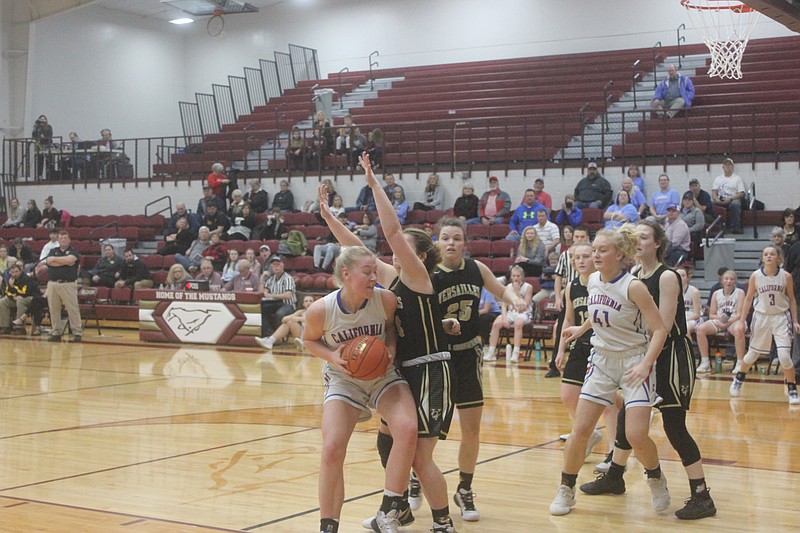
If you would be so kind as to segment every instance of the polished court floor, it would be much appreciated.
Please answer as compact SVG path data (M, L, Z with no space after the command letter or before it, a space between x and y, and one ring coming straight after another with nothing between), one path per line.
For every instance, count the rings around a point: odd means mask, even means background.
M317 490L322 392L321 363L310 355L283 346L266 355L258 349L140 344L135 333L106 330L104 337L85 335L83 344L51 343L19 337L0 337L1 424L0 429L0 532L122 532L139 533L235 531L307 533L318 531ZM547 511L559 480L563 444L557 436L569 431L569 420L559 400L559 382L544 378L544 362L511 367L492 363L483 370L486 396L481 454L474 485L481 521L464 523L452 508L458 532L604 531L791 531L800 523L800 409L789 409L780 377L751 374L740 399L728 398L729 373L700 377L688 423L704 455L708 482L719 511L716 517L689 524L672 516L689 492L682 466L663 434L659 415L651 426L673 497L669 512L654 513L640 465L632 458L626 478L628 490L624 496L580 497L571 515L553 518ZM375 448L376 417L358 427L351 440L345 472L347 496L340 529L341 533L364 531L359 523L379 506L382 472ZM438 445L436 455L452 490L457 481L458 423L448 439ZM593 479L592 468L608 447L605 439L581 471L579 483ZM430 529L430 514L424 502L416 523L402 531L420 533Z

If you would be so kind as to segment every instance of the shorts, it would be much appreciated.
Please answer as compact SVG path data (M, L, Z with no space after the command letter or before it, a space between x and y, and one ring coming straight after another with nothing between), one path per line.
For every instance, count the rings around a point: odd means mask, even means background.
M343 374L326 363L323 372L325 387L324 403L335 400L342 401L360 410L359 423L371 419L371 408L376 410L381 397L385 392L394 386L407 384L395 366L391 366L383 376L370 381L362 381Z
M777 348L791 348L794 335L790 311L780 314L768 315L754 311L751 322L750 333L750 349L760 354L766 354L770 353L773 339Z
M417 410L418 430L418 436L422 438L429 438L434 437L444 440L447 436L452 419L453 405L451 398L451 376L449 360L438 360L411 366L401 366L400 372L410 386Z
M523 319L523 325L531 324L532 318L530 312L526 311L521 313L514 310L509 309L506 313L506 317L509 323L513 326L514 322L518 319Z
M562 376L562 383L573 385L583 386L587 372L588 362L592 347L588 342L575 342L570 350L569 355Z
M634 355L615 353L608 353L607 357L593 348L590 355L585 380L581 389L580 398L586 400L605 405L614 405L617 390L621 388L625 407L637 407L641 406L652 407L658 401L655 389L655 368L651 369L649 377L641 384L634 388L629 386L623 378L626 371L634 367L645 358L644 348L640 353L632 352Z
M681 408L688 411L693 392L695 381L695 368L693 352L690 340L687 336L675 337L670 336L667 339L655 365L656 371L656 392L663 400L656 406L660 409L671 408Z
M450 347L451 358L450 363L452 383L451 399L456 408L461 409L483 406L482 367L482 345L479 336L468 344L475 343L472 347L456 350Z

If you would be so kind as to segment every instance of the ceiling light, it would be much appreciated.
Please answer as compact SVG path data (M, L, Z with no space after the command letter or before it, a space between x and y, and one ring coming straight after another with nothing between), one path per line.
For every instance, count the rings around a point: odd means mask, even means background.
M194 22L194 20L190 18L178 18L168 21L173 24L178 25L188 24Z

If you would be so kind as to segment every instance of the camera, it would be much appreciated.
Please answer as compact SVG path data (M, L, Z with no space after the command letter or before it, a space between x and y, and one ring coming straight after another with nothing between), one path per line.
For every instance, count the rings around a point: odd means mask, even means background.
M566 208L568 209L572 209L573 205L573 202L571 201L567 201L565 204Z

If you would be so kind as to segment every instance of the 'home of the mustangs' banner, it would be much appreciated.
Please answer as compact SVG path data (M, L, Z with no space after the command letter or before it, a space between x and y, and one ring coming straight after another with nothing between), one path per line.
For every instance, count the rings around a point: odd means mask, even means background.
M183 291L145 289L137 291L137 297L139 301L139 321L140 339L144 341L255 346L254 337L261 336L260 294L249 293Z

